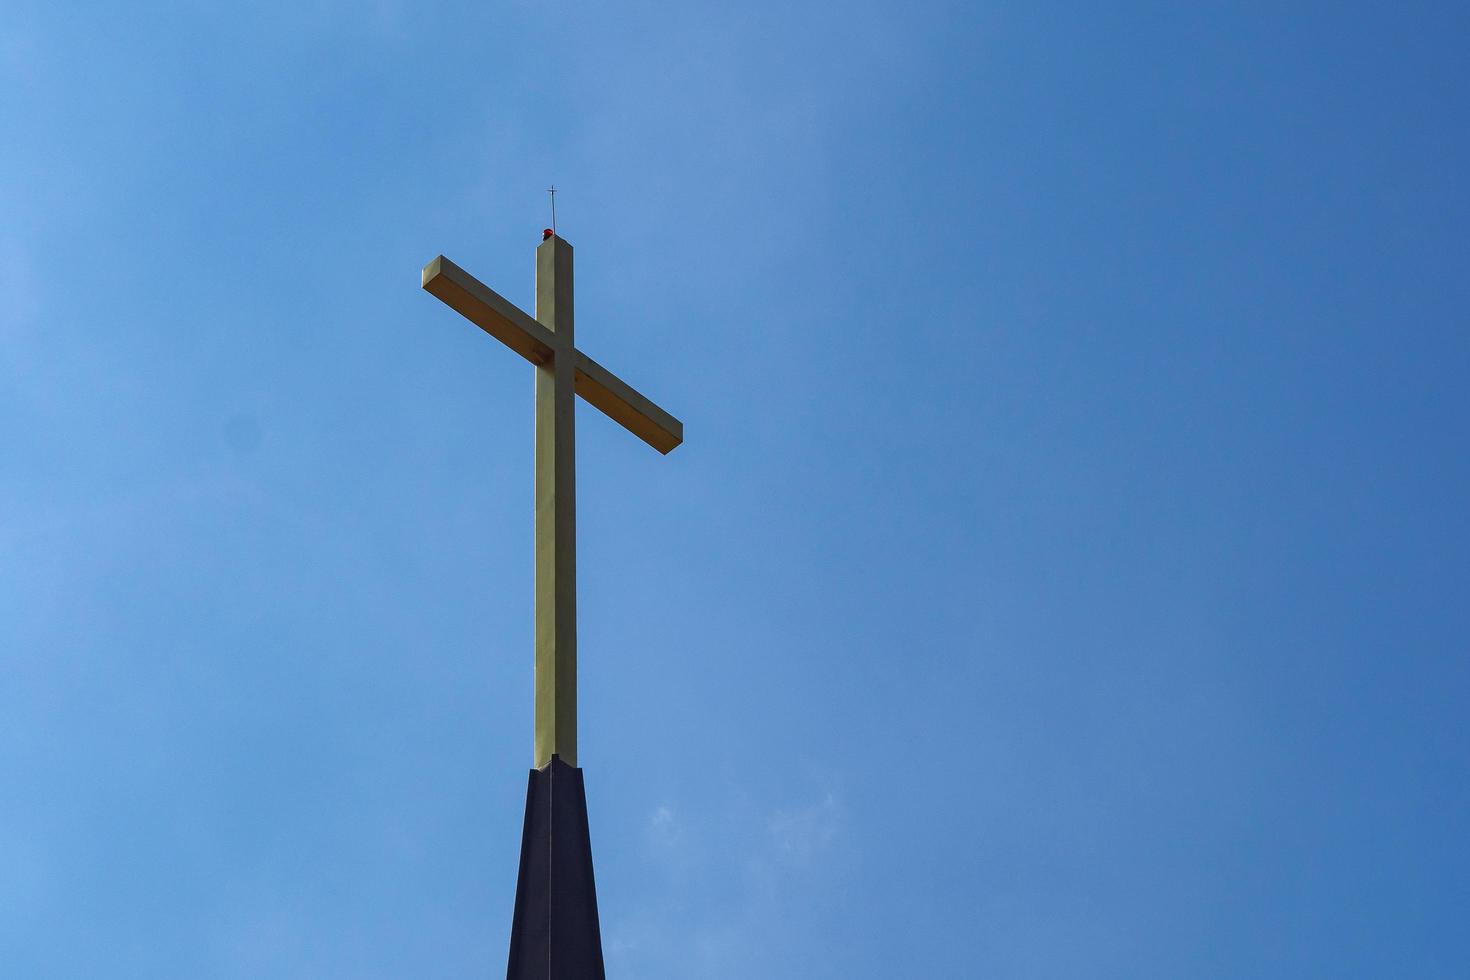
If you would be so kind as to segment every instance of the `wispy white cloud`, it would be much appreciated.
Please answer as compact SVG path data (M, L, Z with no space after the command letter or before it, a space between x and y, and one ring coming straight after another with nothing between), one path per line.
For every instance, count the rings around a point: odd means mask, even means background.
M844 814L835 794L829 791L821 800L798 808L779 811L771 817L769 827L774 849L778 858L792 864L806 865L819 858L831 845L840 833Z

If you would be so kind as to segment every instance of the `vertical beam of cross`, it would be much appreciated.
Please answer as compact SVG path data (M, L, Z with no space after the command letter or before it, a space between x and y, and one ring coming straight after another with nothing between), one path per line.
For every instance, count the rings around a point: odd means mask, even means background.
M574 767L577 763L576 674L577 657L575 576L575 366L572 246L554 235L538 246L536 268L536 320L551 331L553 350L550 360L536 366L535 539L535 756L538 768L557 756Z

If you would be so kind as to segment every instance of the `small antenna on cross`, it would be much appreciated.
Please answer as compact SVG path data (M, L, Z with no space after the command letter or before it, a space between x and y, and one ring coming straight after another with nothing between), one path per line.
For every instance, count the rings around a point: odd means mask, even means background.
M550 197L551 217L552 231L554 236L556 233L556 222L555 199L556 189L554 184L547 189Z

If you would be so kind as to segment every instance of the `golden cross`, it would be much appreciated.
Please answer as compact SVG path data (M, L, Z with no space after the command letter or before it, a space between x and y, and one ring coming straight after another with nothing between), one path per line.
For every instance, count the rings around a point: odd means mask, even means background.
M574 395L579 395L664 455L683 442L683 425L574 346L572 246L551 232L536 250L536 314L534 319L441 255L422 269L422 287L536 366L535 530L535 766L541 768L557 756L570 766L577 766L576 673Z

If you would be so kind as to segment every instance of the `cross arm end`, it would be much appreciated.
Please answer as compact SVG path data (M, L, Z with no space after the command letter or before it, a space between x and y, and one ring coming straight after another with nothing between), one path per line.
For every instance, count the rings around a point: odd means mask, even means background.
M554 348L551 331L441 254L424 266L421 272L422 288L533 363L545 363L551 358Z
M575 388L577 394L665 456L683 442L683 424L589 357L578 350L576 357Z

